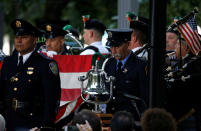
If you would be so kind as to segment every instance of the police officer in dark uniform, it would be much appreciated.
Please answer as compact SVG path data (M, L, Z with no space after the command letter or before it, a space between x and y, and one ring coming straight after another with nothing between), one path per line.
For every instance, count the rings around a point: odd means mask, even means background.
M24 20L20 19L16 19L10 24L15 33L14 44L17 52L12 55L7 57L4 59L0 76L0 104L1 109L0 111L6 119L6 125L8 131L21 131L28 130L34 127L45 127L50 129L54 126L54 122L57 112L59 106L61 90L60 86L60 82L59 71L57 65L55 61L45 57L40 54L35 50L35 43L37 39L38 31L34 26Z
M113 57L108 59L106 63L105 64L104 70L105 70L108 76L113 76L116 78L116 82L114 84L113 100L108 104L107 105L107 112L113 112L125 110L132 113L133 116L136 122L140 120L141 113L144 111L147 94L147 86L146 88L147 78L145 69L147 64L136 56L134 54L130 49L129 46L131 38L132 30L133 29L107 29L108 37L108 46L110 46L112 54Z
M48 24L44 25L43 29L45 32L45 36L46 40L45 44L46 44L47 55L57 55L55 54L62 55L68 55L69 53L69 52L66 47L64 43L64 37L67 33L66 31L61 28L63 27L58 26L55 24Z

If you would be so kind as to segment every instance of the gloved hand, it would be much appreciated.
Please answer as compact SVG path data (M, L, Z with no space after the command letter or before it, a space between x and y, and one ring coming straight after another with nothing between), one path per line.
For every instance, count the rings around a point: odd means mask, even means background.
M47 56L53 58L53 55L57 55L57 52L53 51L47 51Z

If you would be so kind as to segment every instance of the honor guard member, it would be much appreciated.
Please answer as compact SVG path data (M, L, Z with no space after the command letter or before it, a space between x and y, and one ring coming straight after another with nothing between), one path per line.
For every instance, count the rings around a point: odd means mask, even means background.
M132 30L133 29L107 29L108 37L108 46L110 46L111 52L113 57L106 60L104 69L108 76L114 76L116 79L113 90L113 98L109 104L108 102L107 108L107 112L113 113L114 112L126 110L126 111L131 112L135 120L139 122L141 114L144 111L145 107L145 103L147 95L146 96L147 90L146 84L147 82L147 78L145 70L146 64L146 63L134 55L134 53L130 50L129 46L131 38Z
M176 47L177 43L178 38L179 39L178 35L179 37L179 32L175 29L169 29L171 30L167 30L166 33L166 52L168 53L175 52Z
M19 130L27 130L34 127L44 127L51 128L53 127L59 105L61 92L60 83L59 71L57 65L55 61L45 57L40 54L34 49L38 31L34 26L24 20L20 19L15 19L11 24L11 26L14 31L15 35L14 40L14 44L17 52L12 55L5 58L3 62L2 69L0 75L0 100L1 114L5 117L6 121L7 131Z
M176 54L176 49L178 44L180 40L179 38L180 36L179 30L178 32L176 29L169 29L171 30L167 30L166 33L166 62L167 66L172 67L170 68L174 68L178 62L178 60Z
M137 55L137 56L147 61L148 59L148 53L146 49L144 49L140 51L140 48L141 50L144 45L145 47L145 44L148 44L148 28L149 30L148 24L149 26L148 21L149 20L143 17L137 16L138 19L136 19L132 21L130 21L130 28L134 29L133 30L133 32L131 38L131 42L130 46L133 52L138 54Z
M53 57L53 55L68 55L69 53L64 43L64 37L67 33L66 31L62 29L63 28L54 24L47 24L45 25L44 25L43 29L45 32L45 36L46 40L45 45L46 43L46 48L47 52L46 52L48 56Z
M80 55L91 55L96 53L97 52L104 54L109 54L109 53L108 49L103 46L102 43L102 37L104 34L104 30L105 32L106 27L103 23L98 20L94 19L89 19L91 20L87 20L84 25L84 33L83 35L84 41L88 46L82 51Z

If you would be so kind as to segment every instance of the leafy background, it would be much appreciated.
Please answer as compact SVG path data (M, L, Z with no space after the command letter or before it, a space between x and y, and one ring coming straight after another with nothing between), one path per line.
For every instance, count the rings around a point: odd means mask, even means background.
M117 0L0 0L0 11L2 11L4 20L3 23L3 33L8 34L12 37L12 31L10 27L10 22L16 18L22 18L27 20L35 25L39 25L43 21L62 21L70 24L79 31L81 32L83 28L82 15L90 14L91 18L95 18L99 19L105 23L107 27L117 27ZM179 0L167 0L166 24L166 26L172 23L174 17L179 16L183 17L192 11L194 7L198 7L198 10L201 6L200 0L187 0L183 1ZM139 15L149 18L149 0L139 0ZM199 12L196 18L198 25L201 25L201 13Z

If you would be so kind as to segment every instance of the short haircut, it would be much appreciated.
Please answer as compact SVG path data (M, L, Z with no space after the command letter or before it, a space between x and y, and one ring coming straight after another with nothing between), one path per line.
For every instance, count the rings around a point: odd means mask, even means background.
M115 113L111 121L111 126L110 124L111 130L112 131L133 131L135 127L134 119L131 113L126 111L119 111Z
M171 114L165 110L160 108L153 108L151 109L147 109L143 114L141 118L141 124L143 131L176 131L176 122L172 115L173 114Z
M143 45L147 43L148 41L148 39L145 33L138 29L134 29L133 32L136 37L140 42L141 45Z
M86 124L85 121L86 120L88 121L90 125L93 130L94 131L100 131L102 130L100 120L100 118L93 112L90 110L84 109L82 110L75 115L72 121L71 125L76 125L77 123L80 124Z

